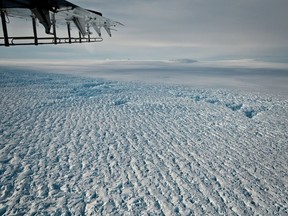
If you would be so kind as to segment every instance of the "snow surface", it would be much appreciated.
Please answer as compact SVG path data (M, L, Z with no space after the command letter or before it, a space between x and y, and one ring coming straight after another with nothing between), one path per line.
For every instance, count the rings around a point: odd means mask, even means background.
M288 150L288 100L268 95L221 89L197 89L190 87L168 85L110 81L103 79L95 79L1 68L0 90L0 215L240 215L288 215L288 209Z

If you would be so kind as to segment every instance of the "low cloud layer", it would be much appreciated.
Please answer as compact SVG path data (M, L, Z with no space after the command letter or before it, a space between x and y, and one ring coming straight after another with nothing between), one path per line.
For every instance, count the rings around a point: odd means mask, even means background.
M8 62L0 61L0 65L3 67L34 70L39 71L55 73L60 73L93 78L101 78L111 80L131 82L138 82L164 84L181 85L191 86L197 88L220 88L237 89L277 94L287 97L288 93L288 89L287 85L288 81L288 65L286 64L261 62L249 59L225 61L212 61L201 62L190 59L175 59L163 61L155 61L111 60L106 60L100 61L91 61L91 60L75 62L71 61L41 61L36 62L32 61L24 60L17 63L12 61ZM30 66L22 66L25 64Z

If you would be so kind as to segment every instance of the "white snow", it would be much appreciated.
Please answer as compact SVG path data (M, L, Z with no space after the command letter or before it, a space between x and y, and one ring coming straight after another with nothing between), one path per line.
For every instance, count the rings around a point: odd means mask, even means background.
M288 150L288 99L259 93L227 89L194 88L190 86L109 81L105 79L96 79L18 70L2 67L0 71L0 203L0 215L288 215L288 209Z

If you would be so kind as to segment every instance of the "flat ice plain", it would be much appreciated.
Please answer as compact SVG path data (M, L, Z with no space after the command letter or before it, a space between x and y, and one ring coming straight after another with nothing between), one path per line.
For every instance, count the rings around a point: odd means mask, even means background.
M7 67L1 67L0 78L0 215L288 215L288 101L285 97L236 89L202 88L180 85L114 81L102 79L19 70Z

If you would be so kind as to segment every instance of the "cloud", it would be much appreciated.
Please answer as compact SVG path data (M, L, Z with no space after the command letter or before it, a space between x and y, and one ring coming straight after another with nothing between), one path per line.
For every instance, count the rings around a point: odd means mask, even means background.
M177 63L182 63L186 64L195 63L199 61L191 59L184 58L182 59L174 59L170 60L170 62Z
M49 61L45 60L39 61L25 59L16 61L6 61L0 60L0 69L7 68L25 69L45 72L93 78L100 78L117 81L149 83L166 84L190 86L194 88L222 88L239 89L248 91L252 90L261 91L268 93L277 93L287 97L288 93L288 64L272 63L256 61L252 59L240 59L236 60L195 62L190 59L168 60L131 60L127 59L117 60L112 60L108 59L99 61L91 60L68 61L68 60Z

